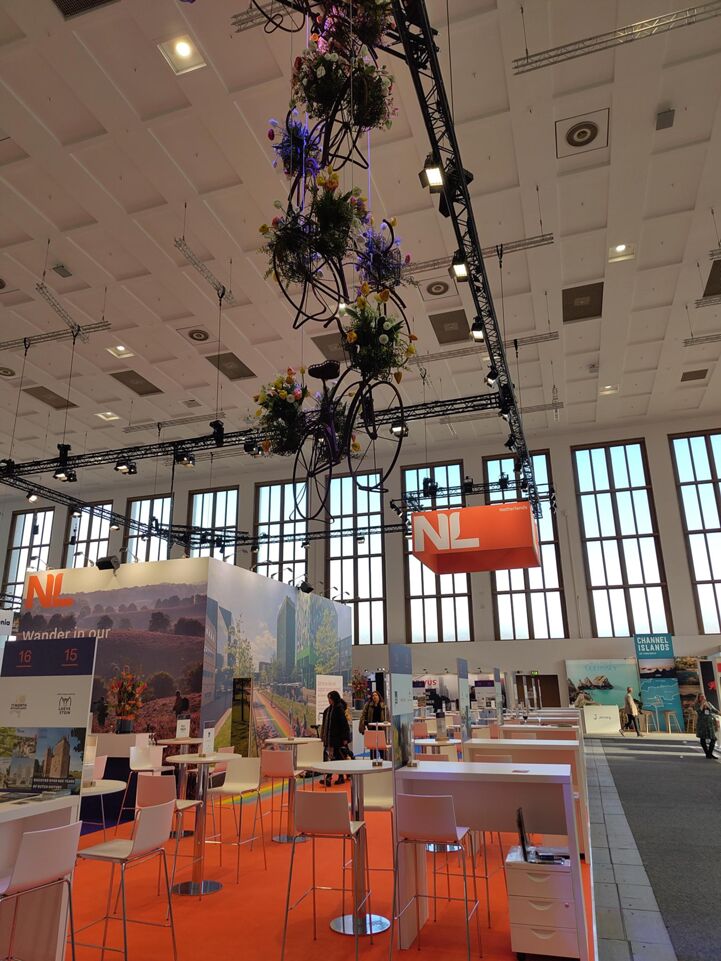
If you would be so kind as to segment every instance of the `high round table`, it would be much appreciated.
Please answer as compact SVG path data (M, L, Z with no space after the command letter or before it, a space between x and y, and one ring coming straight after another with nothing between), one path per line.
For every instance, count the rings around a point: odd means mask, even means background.
M338 933L354 936L357 927L359 935L377 934L390 928L390 920L380 915L365 913L365 899L367 893L365 886L365 872L363 868L366 856L366 832L361 832L358 845L357 854L360 860L360 868L355 871L356 879L356 889L354 893L354 904L364 904L360 914L351 913L334 918L330 923L330 927ZM351 779L351 820L364 821L364 807L363 776L390 771L394 768L390 761L373 762L369 760L322 761L308 766L309 770L326 775L343 775Z
M97 779L86 785L81 786L80 795L81 799L89 797L100 797L101 814L103 833L103 840L105 840L106 832L106 823L103 798L106 795L123 792L127 786L125 781L109 779ZM83 819L84 823L95 824L99 822L90 822Z
M211 765L228 761L234 755L227 753L210 753L205 755L197 753L185 753L166 757L167 763L176 764L182 767L188 765L198 766L196 798L200 803L196 809L192 874L192 880L175 884L172 891L180 895L197 896L214 893L221 890L223 886L221 882L203 879L206 827L206 814L209 771Z
M302 744L316 742L319 738L308 736L298 737L275 737L266 739L264 743L276 746L282 750L288 750L292 751L294 770L297 766L297 747ZM295 779L289 779L288 792L287 833L273 836L272 840L278 843L292 843L295 834L294 823ZM282 791L281 793L281 826L282 824ZM312 770L310 764L307 769Z
M430 748L430 753L435 754L441 754L441 747L450 746L457 746L462 744L462 740L457 738L449 738L445 740L438 740L434 738L414 738L414 745L418 745L425 748Z
M191 746L197 746L203 743L203 738L182 737L180 738L171 738L157 739L156 744L162 746L170 746L179 748L179 754L187 754ZM187 798L187 767L184 765L179 767L178 790L178 798L183 800ZM187 834L193 832L185 832Z

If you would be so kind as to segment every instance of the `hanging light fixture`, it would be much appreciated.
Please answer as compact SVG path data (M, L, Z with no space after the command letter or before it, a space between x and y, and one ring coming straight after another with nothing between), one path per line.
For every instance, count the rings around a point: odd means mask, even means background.
M483 323L480 317L476 317L471 327L471 336L474 341L475 342L479 343L484 341L484 330Z
M27 502L34 503L38 500L38 494L33 491L29 491L26 495Z
M444 184L444 172L442 164L434 158L433 154L429 153L425 160L424 167L419 173L419 179L422 186L428 189L431 194L442 192Z
M190 450L177 450L175 453L175 464L186 467L195 467L195 456Z
M122 457L117 460L115 465L114 470L122 474L126 474L129 473L130 463L131 463L127 457Z
M57 446L59 452L58 461L58 465L53 475L53 478L62 482L66 482L68 479L68 475L69 471L67 463L71 445L63 443L59 443Z
M401 417L391 422L390 430L393 435L399 437L404 437L408 436L408 426Z
M489 388L493 388L497 382L499 376L498 371L493 361L490 366L487 374L485 378L486 383Z
M467 261L463 252L458 250L453 256L449 272L454 279L459 282L468 282L469 277Z

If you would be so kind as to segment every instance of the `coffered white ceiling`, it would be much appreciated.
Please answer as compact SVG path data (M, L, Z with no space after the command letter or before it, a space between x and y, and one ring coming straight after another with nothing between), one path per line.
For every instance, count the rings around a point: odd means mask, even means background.
M245 425L258 385L284 367L322 358L311 338L325 332L310 325L293 332L288 307L265 276L258 229L287 189L272 161L266 123L287 111L290 64L304 42L302 35L267 34L260 28L234 35L229 20L248 0L119 0L65 22L52 0L0 0L0 279L0 342L61 328L62 322L34 291L45 267L62 263L72 274L64 279L48 268L46 281L79 324L106 319L112 327L77 345L67 434L74 452L154 440L156 423L197 415L199 422L164 429L166 439L204 432L216 405L216 371L206 357L218 351L217 295L173 245L180 235L214 274L232 289L239 305L222 311L221 348L236 355L257 376L232 381L221 375L221 399L227 430ZM450 3L454 107L464 164L475 176L471 189L482 245L497 244L552 231L555 244L504 257L502 303L498 262L489 263L490 280L508 339L556 332L558 339L520 348L518 381L524 408L551 405L555 383L563 410L527 413L526 426L534 441L547 430L670 416L680 411L711 414L721 409L721 342L684 348L684 338L721 332L721 306L694 307L710 272L709 249L719 246L710 210L721 227L721 18L517 77L510 62L525 51L518 0L454 0ZM396 215L404 248L417 263L453 254L452 230L417 179L428 145L405 65L388 61L396 76L397 116L391 129L371 136L371 207L378 217ZM667 11L667 0L533 0L525 5L529 50L539 50ZM418 274L419 287L406 292L422 355L457 349L438 340L428 315L471 306L443 269ZM65 415L24 393L13 457L20 460L53 453ZM484 365L481 354L427 362L427 399L477 393ZM34 346L26 358L25 385L67 394L72 346L67 341ZM7 456L24 352L0 349L0 455ZM604 282L602 317L563 324L562 289ZM208 66L176 78L157 44L186 34L194 39ZM591 117L600 119L599 145L575 151L563 138L570 125ZM428 0L450 89L449 41L444 0ZM497 417L457 422L459 441L503 435ZM140 397L111 375L130 368L159 390ZM404 400L418 402L425 392L416 367L403 379ZM634 244L635 259L608 263L609 247ZM656 130L656 114L672 107L673 127ZM433 422L428 437L447 440L449 427ZM135 355L124 361L107 352L119 344ZM700 370L708 374L682 384L683 372ZM120 418L107 422L96 415L109 410Z

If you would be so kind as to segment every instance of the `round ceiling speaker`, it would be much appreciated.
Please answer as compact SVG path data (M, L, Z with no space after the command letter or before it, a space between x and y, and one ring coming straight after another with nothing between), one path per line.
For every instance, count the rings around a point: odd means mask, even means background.
M450 286L448 282L438 279L440 280L434 280L427 284L426 289L427 293L433 296L442 296L448 293Z
M4 367L0 367L0 376L7 377L11 377L15 375L15 371L8 367L2 366Z
M566 133L565 138L569 146L577 148L585 147L592 143L598 135L599 131L598 125L594 122L589 120L583 120L571 126Z
M188 330L188 335L189 339L195 342L204 342L209 340L210 336L208 332L200 328L195 329Z

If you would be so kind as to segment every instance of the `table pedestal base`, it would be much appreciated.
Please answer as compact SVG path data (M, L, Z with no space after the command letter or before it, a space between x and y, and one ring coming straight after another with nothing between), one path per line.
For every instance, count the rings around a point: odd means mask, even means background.
M200 882L188 881L179 883L173 886L172 892L182 896L201 896L218 892L223 889L223 884L213 880L204 880Z
M366 914L360 917L352 914L347 914L333 919L330 924L331 929L337 933L353 936L355 933L354 922L360 925L359 935L366 935L377 934L385 931L390 928L390 920L382 916L375 914Z
M283 844L289 844L293 842L294 838L292 835L284 834L280 834L272 837L272 841ZM302 835L295 837L296 843L301 843L305 842L310 839Z
M430 853L448 853L460 851L462 847L460 844L448 843L431 843L426 845L426 850Z

